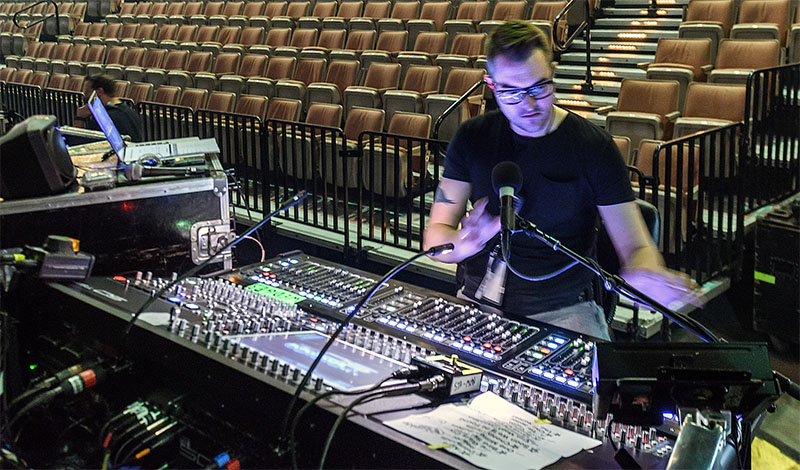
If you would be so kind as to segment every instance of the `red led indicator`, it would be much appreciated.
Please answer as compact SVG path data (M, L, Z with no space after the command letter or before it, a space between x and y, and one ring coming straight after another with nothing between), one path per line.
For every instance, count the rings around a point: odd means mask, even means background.
M564 373L570 376L574 374L574 371L571 369L567 369L563 372L566 372Z
M274 279L278 276L276 274L272 273L273 274L269 274L270 279Z
M498 353L502 351L502 347L498 345L499 346L494 346L494 351L498 352Z
M464 342L471 342L472 340L473 339L469 336L464 336L463 339Z
M313 317L309 319L312 323L317 323L319 320L317 318L313 318Z
M551 350L545 347L542 347L540 350L541 353L544 354L548 354L552 351Z
M125 282L127 279L123 276L117 275L112 278L116 281L123 282Z

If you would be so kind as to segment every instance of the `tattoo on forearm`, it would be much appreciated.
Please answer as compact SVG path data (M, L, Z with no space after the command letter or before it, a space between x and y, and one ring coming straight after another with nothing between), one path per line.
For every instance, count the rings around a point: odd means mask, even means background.
M451 204L455 204L455 201L452 200L447 197L444 192L441 188L437 188L435 193L434 202L437 203Z

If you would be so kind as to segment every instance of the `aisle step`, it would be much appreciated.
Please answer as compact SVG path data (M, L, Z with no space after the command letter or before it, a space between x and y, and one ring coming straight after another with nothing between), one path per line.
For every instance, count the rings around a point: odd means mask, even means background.
M624 30L592 30L592 40L609 41L607 40L618 41L652 42L655 44L659 38L677 38L678 34L677 30L664 30L642 29L628 29Z
M653 54L635 54L607 52L595 52L591 54L592 64L604 65L636 66L640 63L648 63L653 61ZM585 52L571 52L562 54L560 60L560 64L585 64L586 60L586 56Z
M616 80L621 80L625 78L646 79L646 71L637 68L633 68L601 66L591 66L591 72L593 79ZM560 78L581 78L585 77L586 71L585 65L563 65L559 64L556 69L555 77Z
M595 39L595 34L593 31L593 39L591 43L591 47L592 51L603 52L645 53L654 54L657 46L655 42L649 43L623 40L617 41L601 41ZM569 50L570 52L585 51L586 46L585 41L581 40L575 40Z
M581 86L584 82L584 79L570 78L560 78L556 77L554 80L558 92L576 92L581 93ZM605 93L617 95L619 93L620 81L608 80L603 79L599 80L592 80L595 93Z
M625 8L612 7L608 8L604 8L603 13L604 17L624 17L635 18L650 17L650 12L648 8ZM655 13L655 18L682 18L683 12L683 8L658 8Z
M677 29L681 22L681 18L627 18L616 17L612 18L601 18L596 21L593 31L603 28L625 28L623 29L636 28Z

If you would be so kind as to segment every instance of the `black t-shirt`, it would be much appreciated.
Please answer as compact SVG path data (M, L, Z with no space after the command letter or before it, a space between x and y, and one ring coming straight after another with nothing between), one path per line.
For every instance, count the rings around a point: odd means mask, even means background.
M110 102L106 104L106 109L112 121L122 136L130 135L132 142L143 142L143 123L140 115L132 107L125 103L115 104ZM85 128L93 130L101 130L94 117L90 115L85 124Z
M593 256L596 237L597 206L618 204L634 200L626 166L610 134L571 112L554 132L538 138L524 137L515 133L502 112L494 111L474 118L463 124L449 144L443 177L471 183L471 202L489 196L488 211L494 215L499 215L499 197L493 190L491 180L492 170L497 163L508 160L519 164L523 175L523 185L519 195L523 201L518 213L577 253ZM536 282L524 280L508 271L502 309L507 314L523 316L551 310L574 304L591 285L593 274L582 266L576 266L550 279ZM571 260L540 241L519 233L511 237L511 264L521 274L538 277L552 273L569 264ZM481 252L462 262L459 271L463 277L464 293L472 298L485 273L489 254L499 241L498 235Z

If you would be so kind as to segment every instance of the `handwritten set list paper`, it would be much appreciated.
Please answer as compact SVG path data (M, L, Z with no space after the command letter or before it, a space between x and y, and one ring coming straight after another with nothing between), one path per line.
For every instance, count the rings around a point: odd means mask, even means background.
M553 463L564 457L572 456L585 449L590 449L600 445L600 441L552 425L538 422L536 417L490 392L486 392L467 402L443 405L428 413L408 416L404 418L383 422L388 426L422 441L433 447L439 447L459 456L474 465L491 470L526 469L540 469Z

